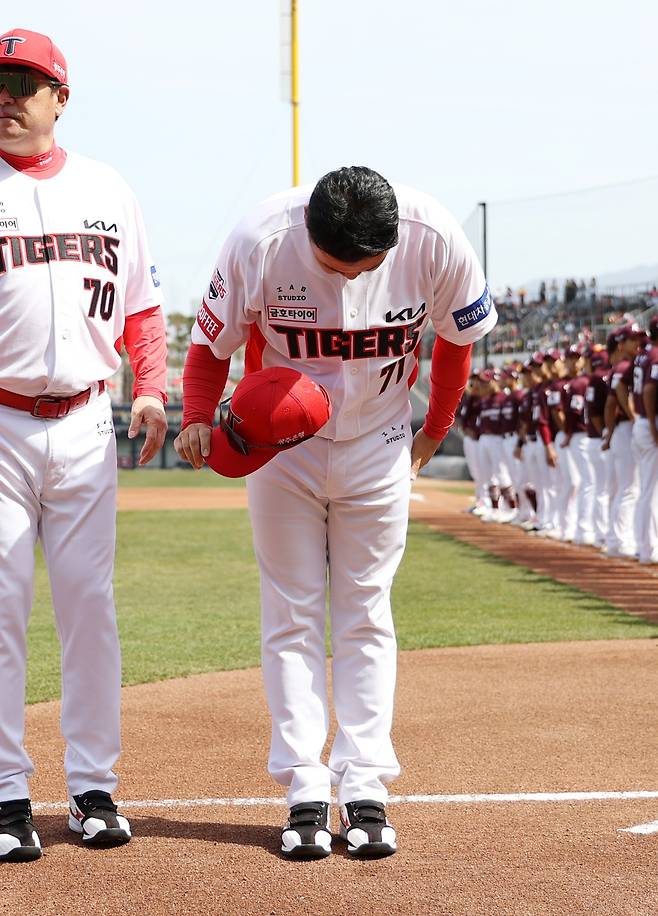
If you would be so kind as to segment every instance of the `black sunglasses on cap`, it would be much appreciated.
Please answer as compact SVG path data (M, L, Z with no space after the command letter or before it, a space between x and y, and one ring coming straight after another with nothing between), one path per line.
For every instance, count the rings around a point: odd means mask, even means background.
M244 456L249 456L250 450L259 449L286 449L312 438L314 436L304 436L294 440L295 441L281 444L255 444L247 443L236 431L232 424L237 421L231 410L230 406L231 398L229 397L221 402L219 406L220 412L220 427L226 434L232 447L237 451Z
M46 82L53 88L62 86L63 84L44 75L40 78L34 74L26 71L6 70L0 69L0 92L4 87L12 98L17 98L35 96L41 87L42 83L40 79Z

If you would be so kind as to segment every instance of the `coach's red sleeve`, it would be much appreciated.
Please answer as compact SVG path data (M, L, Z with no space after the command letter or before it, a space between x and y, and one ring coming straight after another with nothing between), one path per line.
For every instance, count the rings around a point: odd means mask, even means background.
M135 379L133 389L133 399L143 394L159 398L163 403L167 402L166 388L167 376L167 349L165 324L161 306L157 305L126 317L123 336L123 341Z
M186 356L183 374L183 415L181 430L194 423L201 423L212 426L216 409L225 387L229 372L230 358L223 360L217 359L209 346L192 343Z
M467 383L470 369L472 345L459 346L437 336L433 346L430 377L430 392L429 405L423 428L424 432L432 439L441 440L445 437L453 424L456 411Z

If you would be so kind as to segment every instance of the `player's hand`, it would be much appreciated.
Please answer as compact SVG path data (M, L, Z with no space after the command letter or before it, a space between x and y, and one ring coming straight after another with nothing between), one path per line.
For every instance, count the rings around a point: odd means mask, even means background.
M606 451L610 449L611 445L611 440L607 437L606 437L602 439L601 451Z
M522 459L522 446L517 445L514 449L513 454L514 458L517 460L521 461Z
M553 468L557 466L558 462L558 458L557 453L552 443L550 443L545 447L546 461L548 466Z
M191 424L181 431L174 441L174 446L179 456L190 463L196 469L200 469L205 463L204 459L210 455L210 448L212 427L202 423Z
M431 439L421 428L416 433L413 440L411 456L411 481L416 479L420 471L429 461L435 453L442 440Z
M129 439L135 438L140 432L144 425L146 428L146 438L137 462L140 466L146 464L157 454L164 442L168 424L162 402L156 397L143 395L136 398L133 403L131 413L131 422L127 434Z

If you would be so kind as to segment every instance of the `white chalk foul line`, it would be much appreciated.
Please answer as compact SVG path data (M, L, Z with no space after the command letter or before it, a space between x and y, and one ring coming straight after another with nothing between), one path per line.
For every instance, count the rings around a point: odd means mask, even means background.
M658 790L634 791L549 792L523 793L495 793L436 795L406 795L390 796L388 800L389 804L432 804L441 805L458 804L517 803L538 802L547 803L596 801L605 800L658 799ZM283 806L287 805L286 799L281 797L249 797L243 798L153 799L117 801L122 809L154 809L204 807ZM34 811L61 810L67 807L65 802L38 803L32 805ZM636 828L624 828L631 832L655 832ZM654 823L658 833L658 822ZM644 827L649 827L654 825L640 825Z
M658 833L658 821L654 821L648 823L636 825L631 827L623 828L619 828L619 832L625 832L642 835L648 835Z

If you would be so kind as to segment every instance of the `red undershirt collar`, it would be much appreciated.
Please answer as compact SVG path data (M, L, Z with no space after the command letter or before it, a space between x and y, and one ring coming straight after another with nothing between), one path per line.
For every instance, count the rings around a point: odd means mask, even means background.
M0 150L0 157L14 169L36 179L44 179L52 177L60 172L66 162L66 152L54 144L49 151L33 156L16 156Z

